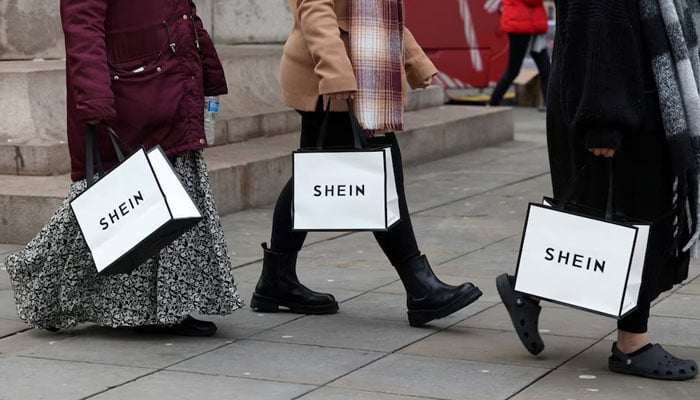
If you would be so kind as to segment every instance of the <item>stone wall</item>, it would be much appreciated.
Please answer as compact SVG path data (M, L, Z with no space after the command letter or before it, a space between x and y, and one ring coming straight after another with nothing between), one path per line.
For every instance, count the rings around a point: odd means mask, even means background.
M230 45L241 44L259 44L282 43L286 38L292 23L286 0L195 0L201 17L217 43ZM64 48L59 11L59 0L0 0L0 60L22 60L42 58L48 59L64 57Z
M61 58L64 54L64 47L59 12L59 0L0 0L0 60L44 58Z
M213 30L215 41L221 44L268 43L281 43L285 41L293 22L292 16L290 14L287 0L212 0L213 16Z

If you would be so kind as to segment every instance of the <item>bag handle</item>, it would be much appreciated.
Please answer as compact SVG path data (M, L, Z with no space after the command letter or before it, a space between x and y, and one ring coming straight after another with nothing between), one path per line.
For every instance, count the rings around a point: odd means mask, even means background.
M360 150L369 147L369 144L362 128L355 114L351 101L347 98L346 102L348 107L348 112L351 124L353 136L353 149ZM329 98L324 113L324 118L321 125L315 149L320 150L324 148L327 135L331 111L330 110L331 102Z
M94 177L95 169L95 162L96 162L100 176L104 176L104 168L99 149L97 131L96 125L92 125L88 124L87 128L85 161L86 165L86 177L88 189L95 183ZM126 159L117 141L118 139L130 153L132 152L128 145L120 138L112 128L103 121L102 124L104 127L110 138L119 163L121 163Z
M557 209L564 210L566 204L570 203L581 183L583 176L586 175L589 169L589 165L590 161L587 161L584 165L574 177L566 191L555 207ZM606 163L608 174L608 188L605 215L605 220L612 220L615 211L614 202L614 189L613 166L613 158L607 158Z

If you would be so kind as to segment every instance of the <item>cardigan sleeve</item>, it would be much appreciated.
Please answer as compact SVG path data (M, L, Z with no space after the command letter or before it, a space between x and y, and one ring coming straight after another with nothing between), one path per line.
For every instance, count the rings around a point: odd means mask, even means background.
M404 51L406 75L409 84L414 90L425 80L435 75L438 71L417 42L408 28L404 28Z
M586 147L619 149L624 135L639 130L642 121L643 85L643 70L639 47L641 33L634 29L630 18L640 18L631 14L624 2L611 2L607 0L576 0L569 3L569 13L565 27L567 33L563 51L563 79L559 89L562 93L563 107L572 116L575 133L584 136Z
M315 64L314 71L320 79L319 86L319 94L327 94L346 91L354 91L358 89L354 71L345 44L342 39L336 13L334 0L297 0L297 16L301 30Z
M107 0L61 0L60 6L61 18L65 38L66 52L66 69L67 77L71 84L76 101L77 115L83 121L106 119L116 119L116 110L114 96L111 90L111 83L105 39L105 23L107 8Z

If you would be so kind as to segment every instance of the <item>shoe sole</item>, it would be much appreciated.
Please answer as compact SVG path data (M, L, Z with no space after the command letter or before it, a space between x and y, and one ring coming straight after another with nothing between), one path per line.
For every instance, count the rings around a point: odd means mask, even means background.
M478 287L474 287L462 296L454 300L450 303L437 310L409 310L408 313L409 324L413 327L421 327L433 320L443 318L452 314L471 304L481 297L483 293Z
M337 313L339 309L338 303L336 302L315 306L306 305L289 302L279 299L263 296L256 293L252 295L251 305L250 303L251 308L258 312L273 313L284 311L292 313L314 315L324 315ZM280 311L280 307L286 308Z
M652 374L637 370L627 366L624 362L620 361L613 360L609 360L608 365L609 370L615 373L636 376L652 379L658 380L673 381L683 381L692 379L696 377L697 373L693 374L679 375L672 375Z
M510 292L513 291L506 274L499 276L496 280L496 284L499 295L509 315L512 324L522 344L531 354L536 355L542 352L545 346L541 338L529 333L520 326L519 319L514 316L515 311L507 304L516 302L515 300ZM524 336L526 332L528 336Z
M206 330L199 330L184 328L176 328L165 326L141 326L139 327L134 327L134 332L139 334L156 335L185 336L183 337L208 337L213 336L217 332L217 328L214 328Z

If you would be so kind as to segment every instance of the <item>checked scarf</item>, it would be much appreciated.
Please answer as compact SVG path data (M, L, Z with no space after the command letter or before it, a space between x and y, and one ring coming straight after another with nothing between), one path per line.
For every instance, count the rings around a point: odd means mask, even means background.
M700 235L700 223L698 201L700 197L700 56L698 45L698 37L700 33L700 0L640 0L640 10L646 46L651 56L652 66L656 83L666 137L676 176L674 186L675 236L676 240L675 251L691 251L691 255L696 255L696 244ZM678 243L678 239L682 231L689 231L692 236L688 243Z
M358 85L358 91L354 99L355 112L363 128L370 134L380 133L397 130L403 130L403 84L402 79L403 57L403 7L402 0L349 0L350 25L349 29L351 58Z

